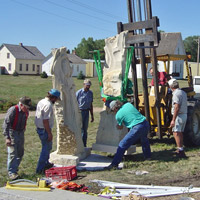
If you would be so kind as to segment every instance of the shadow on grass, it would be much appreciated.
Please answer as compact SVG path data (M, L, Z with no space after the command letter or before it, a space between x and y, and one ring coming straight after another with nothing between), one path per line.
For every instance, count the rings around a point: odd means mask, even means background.
M153 138L149 139L150 145L158 144L162 144L173 145L174 144L175 145L176 144L175 141L174 137L171 137L169 138L166 137L161 139L155 138Z
M151 161L152 161L156 160L154 161L165 162L177 162L182 159L188 160L187 159L189 158L181 158L177 157L174 153L174 149L169 149L171 150L164 150L153 152L152 153ZM143 154L144 153L136 153L138 154L130 155L126 155L125 157L125 161L128 162L130 161L135 162L145 161Z

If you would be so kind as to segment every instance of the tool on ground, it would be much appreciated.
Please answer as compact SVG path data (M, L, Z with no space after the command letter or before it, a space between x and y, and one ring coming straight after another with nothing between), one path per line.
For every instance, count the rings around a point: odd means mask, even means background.
M6 187L8 189L20 190L31 191L50 191L51 189L49 185L49 182L46 180L39 179L37 180L39 181L35 182L25 179L19 179L11 182L7 182ZM31 183L29 184L22 184L24 183Z

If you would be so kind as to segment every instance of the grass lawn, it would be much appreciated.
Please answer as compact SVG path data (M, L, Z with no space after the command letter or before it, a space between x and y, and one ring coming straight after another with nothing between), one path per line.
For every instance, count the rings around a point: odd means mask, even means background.
M200 157L199 148L186 148L187 159L177 159L172 153L175 147L175 143L173 137L169 138L165 138L161 140L154 138L150 140L152 152L152 160L148 161L144 161L141 148L138 144L136 153L130 156L123 157L125 166L122 170L118 170L93 172L78 172L79 179L73 181L79 184L85 184L90 187L89 189L93 191L95 187L89 181L93 179L98 179L118 182L132 184L151 185L149 184L158 185L188 186L191 185L200 187L199 177L200 179ZM15 77L9 76L1 76L0 81L1 85L5 86L0 88L0 99L8 100L12 98L18 99L20 97L24 95L30 96L35 103L46 95L47 91L52 87L51 78L45 79L41 79L40 77L24 76ZM19 169L19 174L24 178L35 181L38 176L36 176L35 171L41 148L40 141L35 130L34 117L29 117L27 125L27 129L25 133L25 154ZM4 137L0 133L0 147L1 151L0 156L0 186L3 186L7 180L7 172L6 167L7 155ZM89 124L88 137L88 145L92 146L96 139L96 134L100 118L99 112L95 112L95 122ZM99 89L98 85L97 78L92 78L91 80L93 84L91 88L94 93L94 107L101 107L102 103L100 99ZM74 79L77 90L82 87L82 80ZM144 170L149 172L148 174L136 176L135 172L139 170L140 171ZM176 196L174 197L161 197L156 199L174 200L179 198ZM200 199L200 194L195 194L188 194L197 200ZM56 151L56 135L54 135L54 140L53 151ZM182 87L186 85L186 81L180 81ZM3 120L0 120L0 126L2 126ZM112 157L114 156L110 154L103 154ZM187 190L185 194L180 196L187 196ZM139 80L139 84L141 85L141 80ZM56 133L55 127L53 132Z

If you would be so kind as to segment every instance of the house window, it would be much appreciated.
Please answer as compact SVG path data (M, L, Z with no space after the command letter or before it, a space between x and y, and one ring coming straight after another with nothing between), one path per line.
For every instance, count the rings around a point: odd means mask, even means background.
M8 69L10 72L12 68L11 67L11 63L9 63L8 68Z
M79 72L79 65L77 65L77 72Z
M10 53L7 53L7 59L11 58L10 57Z
M32 71L35 71L35 64L33 64L32 67Z
M19 71L22 71L22 64L20 64L19 69Z
M175 63L175 72L177 72L177 65Z
M26 65L26 71L28 71L28 69L29 65L27 63Z

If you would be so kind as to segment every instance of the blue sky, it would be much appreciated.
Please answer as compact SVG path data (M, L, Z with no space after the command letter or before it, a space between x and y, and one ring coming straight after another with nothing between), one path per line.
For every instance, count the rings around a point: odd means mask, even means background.
M0 28L0 43L18 44L21 43L28 46L35 46L46 56L49 54L52 48L57 48L64 46L71 50L79 44L82 38L92 37L95 39L104 39L117 34L117 22L128 23L126 0L0 0L1 11L0 12ZM181 32L183 39L189 36L200 35L199 12L200 4L200 0L151 0L152 4L152 10L153 16L157 16L160 21L160 25L159 29L168 32Z

